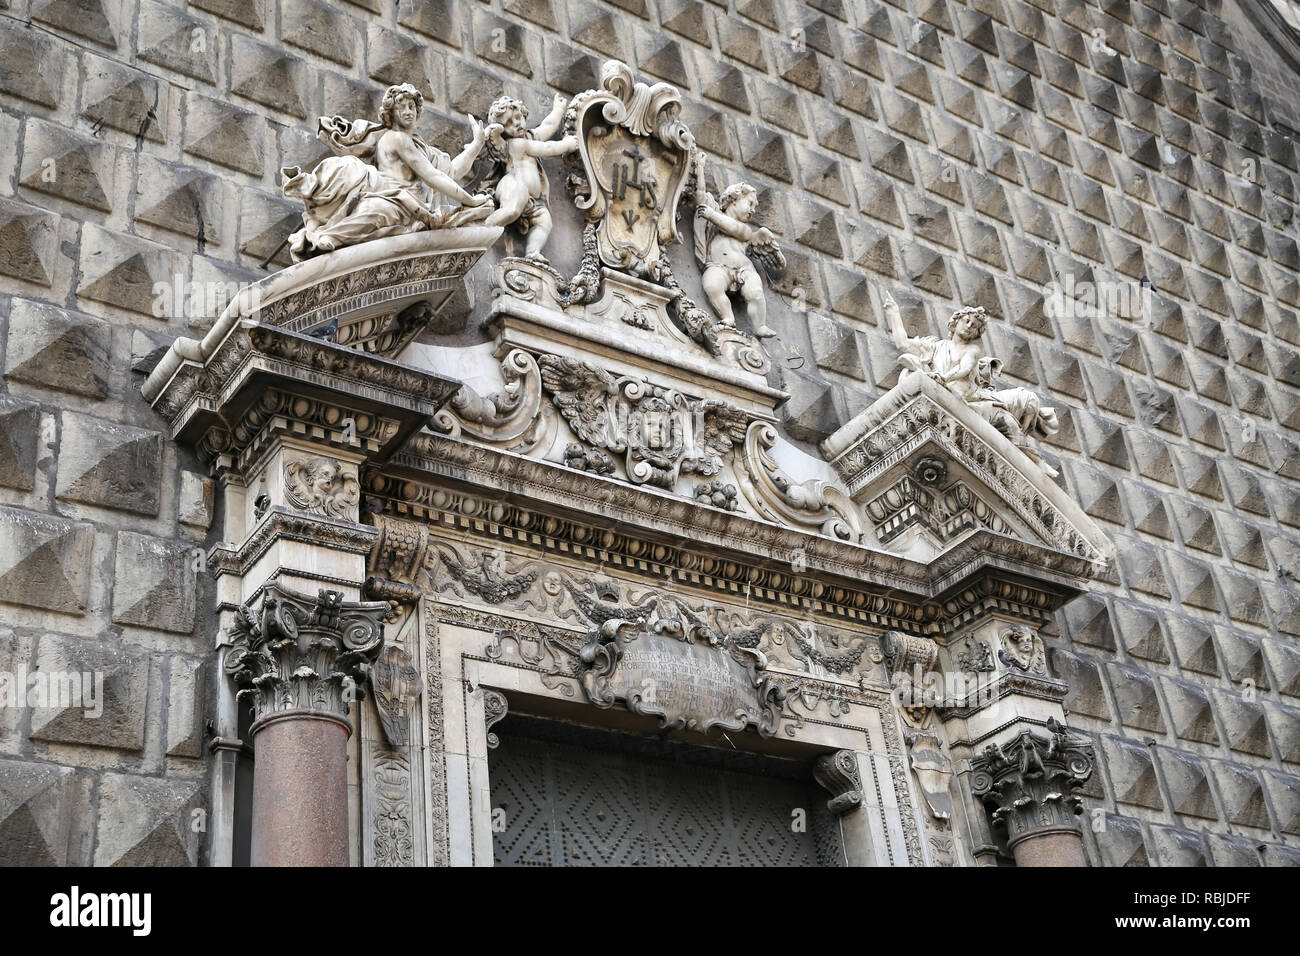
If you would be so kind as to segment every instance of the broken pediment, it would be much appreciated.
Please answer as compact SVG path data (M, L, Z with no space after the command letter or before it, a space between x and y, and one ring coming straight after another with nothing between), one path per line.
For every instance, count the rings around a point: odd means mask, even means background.
M867 545L926 563L978 531L988 531L1051 548L1102 565L1113 557L1113 546L1093 522L1041 466L962 399L927 376L909 376L821 444L822 450L862 511Z

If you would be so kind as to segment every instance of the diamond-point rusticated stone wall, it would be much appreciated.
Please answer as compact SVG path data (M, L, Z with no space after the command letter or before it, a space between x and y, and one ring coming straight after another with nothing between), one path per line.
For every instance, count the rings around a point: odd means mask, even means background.
M938 334L955 305L982 304L993 316L985 339L1013 381L1049 395L1064 423L1047 452L1068 491L1114 540L1119 559L1108 577L1062 612L1048 641L1051 670L1070 684L1070 725L1095 735L1098 768L1086 790L1086 849L1095 865L1300 863L1300 248L1296 247L1300 75L1261 32L1272 22L1234 2L1175 0L729 0L364 0L355 4L305 0L0 0L0 671L96 669L105 675L103 718L53 710L0 709L0 860L9 863L201 863L203 702L215 614L193 550L213 541L213 486L137 394L143 368L178 334L199 335L220 309L194 303L288 263L282 241L299 223L298 210L279 196L279 168L310 165L325 153L312 133L317 115L374 116L384 85L411 81L429 98L419 131L443 148L460 147L465 112L482 117L498 92L521 96L538 117L553 94L592 88L605 57L683 89L687 120L718 177L758 185L762 223L777 233L790 265L768 299L788 437L811 448L895 383L895 352L881 323L881 290L892 291L913 334ZM553 174L554 247L574 236L577 219ZM464 312L486 308L490 267L475 271Z

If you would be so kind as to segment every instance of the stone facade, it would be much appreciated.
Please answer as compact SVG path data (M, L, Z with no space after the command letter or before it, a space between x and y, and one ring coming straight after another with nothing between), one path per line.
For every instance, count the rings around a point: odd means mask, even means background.
M328 153L311 132L317 115L374 116L386 85L411 82L427 100L416 131L452 155L466 142L464 113L484 118L497 94L509 91L541 118L556 91L568 96L599 87L602 61L620 59L643 81L672 83L717 190L742 179L757 187L755 224L772 232L786 267L767 278L767 388L788 393L773 430L808 457L898 384L897 355L884 314L891 294L910 336L940 336L954 307L982 306L990 319L983 339L1009 381L1039 392L1060 412L1060 428L1038 446L1059 487L1114 545L1109 567L1040 628L1048 680L1062 681L1072 742L1086 735L1096 768L1081 789L1084 851L1092 865L1300 864L1300 259L1295 220L1300 184L1300 50L1258 4L1183 0L729 0L432 0L394 5L303 0L0 0L0 670L102 672L104 715L86 720L76 708L0 708L0 862L11 864L197 864L226 861L205 839L221 806L222 704L213 650L245 594L220 593L208 566L252 559L231 532L253 518L232 518L222 465L140 396L144 379L177 336L204 336L235 288L291 263L285 239L302 225L299 207L280 197L282 167L309 168ZM487 770L483 696L457 690L464 677L505 665L464 663L470 634L492 633L493 580L454 583L456 556L431 579L388 574L397 583L454 593L478 612L423 611L424 641L405 630L389 640L424 663L423 720L410 739L447 755L412 792L410 757L369 718L350 746L398 768L380 780L351 780L361 803L384 812L356 823L354 862L470 862L491 856L490 837L456 830L473 815L437 776L473 777L477 801ZM892 751L897 766L872 766L880 812L870 832L890 841L882 784L930 824L897 830L888 861L941 863L946 818L920 813L928 790L913 737L935 727L903 723L910 751L872 711L858 749ZM478 343L506 241L483 259L407 352ZM563 276L579 271L582 225L550 160L554 230L545 250ZM396 515L466 534L484 521L466 499L428 498ZM401 821L441 820L448 832L410 848L384 823L389 804L416 806ZM357 599L368 538L342 545L334 583ZM427 435L402 465L456 459L451 438ZM668 255L689 294L706 301L686 240ZM805 529L831 537L845 514L832 495ZM393 436L379 426L342 470L355 483L366 456ZM763 518L790 525L782 497L768 492ZM544 611L562 624L565 599L549 592ZM531 574L512 551L496 574ZM829 733L823 744L844 753L854 746ZM900 782L904 753L920 784Z

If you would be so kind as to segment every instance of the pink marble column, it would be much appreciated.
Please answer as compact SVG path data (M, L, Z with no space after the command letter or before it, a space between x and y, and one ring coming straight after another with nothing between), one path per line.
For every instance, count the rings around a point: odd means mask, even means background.
M230 633L232 647L224 667L244 696L252 697L255 718L251 730L254 755L251 861L254 866L347 866L349 862L349 832L346 747L351 731L348 715L354 689L362 686L366 668L377 658L383 642L383 618L390 608L387 602L344 602L340 592L324 590L315 598L295 594L274 583L267 586L259 607L241 607Z
M352 728L335 716L313 711L285 711L260 720L251 729L256 757L253 790L251 858L252 866L345 866L349 865L346 745Z

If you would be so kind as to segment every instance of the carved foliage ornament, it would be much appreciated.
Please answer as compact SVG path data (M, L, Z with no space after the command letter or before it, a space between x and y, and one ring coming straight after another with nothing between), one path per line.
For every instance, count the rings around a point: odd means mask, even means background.
M419 675L409 654L404 649L394 646L387 646L370 670L370 682L383 731L388 742L393 747L404 746L409 743L409 706L420 696Z
M1082 800L1073 793L1092 775L1095 760L1093 747L1056 720L1048 718L1046 736L1027 730L1006 745L992 744L971 761L971 787L973 795L989 807L993 824L1006 826L1010 845L1042 828L1073 828L1072 816L1082 813Z
M273 582L267 586L259 607L241 606L227 635L232 645L223 666L238 688L238 698L251 697L256 719L287 710L308 709L346 718L349 708L344 689L355 686L359 697L368 666L376 659L383 642L383 620L388 604L345 602L340 591L321 590L316 598L296 594Z

